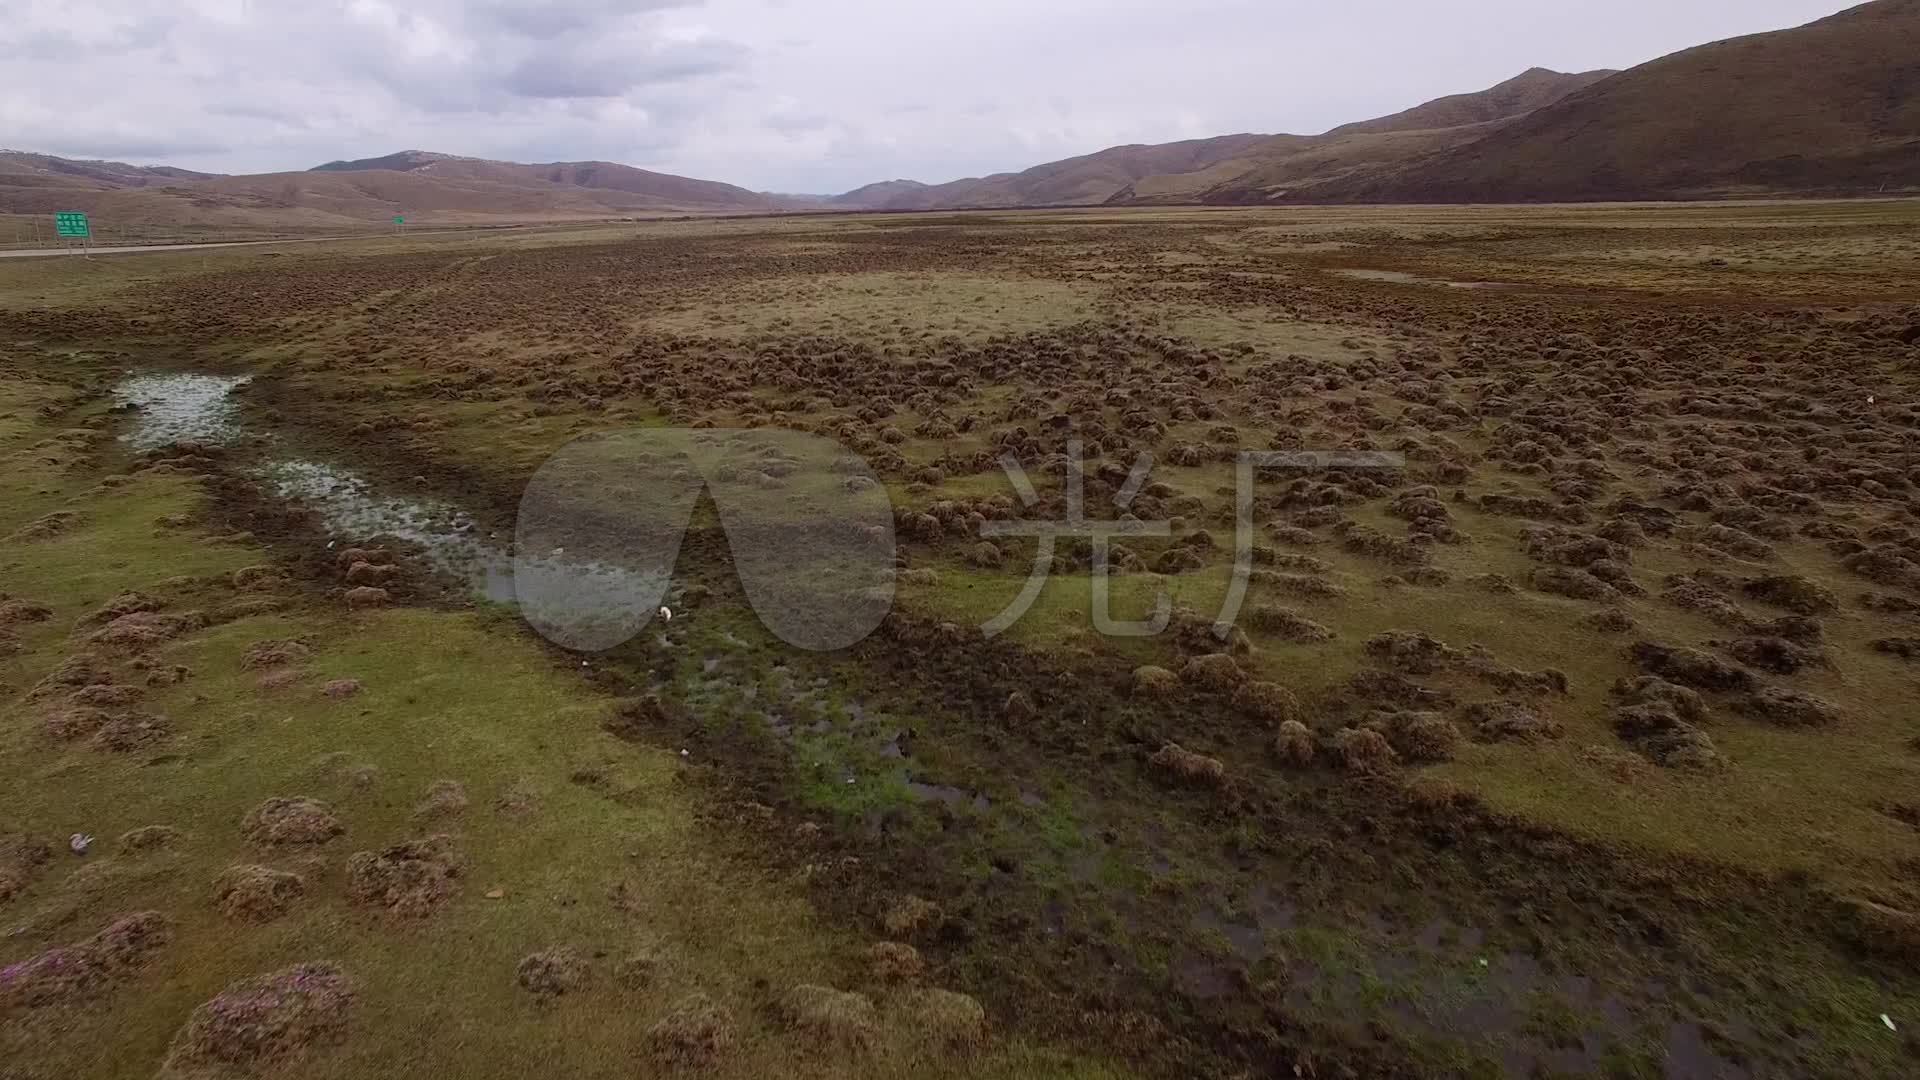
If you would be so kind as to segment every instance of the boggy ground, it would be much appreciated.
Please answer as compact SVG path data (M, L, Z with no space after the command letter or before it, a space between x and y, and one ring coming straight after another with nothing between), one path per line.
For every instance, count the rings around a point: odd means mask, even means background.
M663 225L534 241L447 240L396 251L107 262L4 279L5 327L36 375L72 344L126 351L113 361L251 370L247 414L509 525L522 483L574 434L639 425L782 426L828 433L865 457L891 489L904 559L896 613L874 638L840 655L798 654L756 627L709 527L688 543L682 571L705 590L670 626L590 664L624 754L680 753L713 829L797 874L833 931L908 941L1003 1028L1063 1046L1100 1047L1152 1072L1900 1076L1914 1068L1920 994L1920 733L1913 720L1920 550L1912 519L1920 207L1867 202L1676 207L1009 214ZM1172 523L1168 539L1124 541L1113 589L1123 618L1170 594L1176 623L1155 639L1108 639L1091 630L1086 545L1066 540L1035 609L999 639L976 630L1017 594L1033 558L1032 541L983 541L985 521L1058 517L1068 442L1085 448L1089 513L1105 518L1139 451L1157 464L1126 512ZM1231 577L1233 459L1242 448L1400 451L1405 468L1259 478L1253 581L1235 636L1206 632ZM320 537L257 506L235 526L272 538L289 579L332 590ZM997 460L1019 456L1042 498L1021 508ZM533 983L567 979L564 955L534 964ZM482 641L513 640L512 620L481 621ZM28 495L24 523L66 504Z
M241 472L244 448L168 447L137 454L117 440L110 357L8 351L0 361L0 687L4 789L0 800L0 1074L7 1077L579 1075L1119 1075L1093 1054L1040 1049L989 1018L935 957L818 916L798 870L759 859L749 834L704 819L696 762L607 733L610 699L489 613L372 603L348 590L382 589L395 600L430 589L376 549L360 552L383 586L361 585L302 513L266 502Z

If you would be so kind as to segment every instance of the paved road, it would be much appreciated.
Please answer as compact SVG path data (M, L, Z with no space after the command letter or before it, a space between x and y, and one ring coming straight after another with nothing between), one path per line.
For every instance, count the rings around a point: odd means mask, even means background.
M85 255L107 255L221 248L274 244L317 242L329 240L348 239L353 237L311 237L305 238L246 241L238 241L110 247L93 247L86 250ZM59 257L76 257L77 249L32 249L0 251L0 258Z
M290 238L248 241L226 241L199 243L104 247L92 247L84 253L92 255L110 255L241 247L246 246L386 238L393 238L393 233L368 233L360 235ZM75 249L55 249L0 250L0 258L61 257L75 257ZM409 238L464 230L439 229L435 230L410 231L404 235Z

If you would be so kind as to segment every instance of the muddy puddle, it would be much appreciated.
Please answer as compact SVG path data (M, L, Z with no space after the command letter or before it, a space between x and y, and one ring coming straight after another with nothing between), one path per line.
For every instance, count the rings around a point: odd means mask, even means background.
M1457 289L1494 290L1514 290L1522 288L1520 284L1485 281L1460 281L1428 277L1403 271L1353 268L1333 270L1340 276L1361 280Z
M181 373L145 373L128 377L112 390L115 400L132 412L121 439L134 450L144 451L184 441L225 447L256 441L263 448L252 472L266 491L314 511L331 533L356 541L390 537L414 546L433 570L465 582L475 596L497 602L515 601L516 556L510 540L482 528L474 518L451 504L386 489L353 470L299 448L279 434L248 429L234 392L248 384L249 378ZM568 571L543 578L543 601L553 603L554 581L570 581L568 599L588 615L611 617L620 613L601 611L610 596L648 595L671 600L668 577L594 563L560 562L558 554L518 560L522 574L530 564Z
M197 442L219 445L235 442L245 433L231 392L247 382L248 378L192 374L144 374L124 379L112 392L116 403L133 411L134 417L122 439L136 451L145 451L178 442Z

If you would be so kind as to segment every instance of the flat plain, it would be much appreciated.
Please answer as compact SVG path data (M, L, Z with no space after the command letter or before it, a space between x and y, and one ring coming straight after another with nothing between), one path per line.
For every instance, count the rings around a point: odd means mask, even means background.
M1912 1076L1920 1057L1920 201L978 212L663 222L0 264L0 1034L0 1076L630 1074L1012 1076ZM666 428L802 430L835 440L869 464L894 505L893 613L868 640L821 654L786 646L755 617L710 506L681 549L669 621L591 657L543 643L501 594L471 588L428 519L452 514L465 535L511 537L520 494L545 460L584 434ZM1166 523L1166 536L1120 538L1109 553L1113 616L1139 620L1166 598L1163 633L1115 638L1096 629L1091 543L1062 537L1031 610L1000 635L981 631L1029 582L1037 547L991 526L1064 517L1076 474L1090 519ZM1399 464L1261 473L1252 488L1248 588L1231 633L1213 627L1236 576L1236 462L1263 451L1387 452ZM802 484L789 464L729 469L719 501ZM1010 455L1034 485L1030 503L1002 467Z

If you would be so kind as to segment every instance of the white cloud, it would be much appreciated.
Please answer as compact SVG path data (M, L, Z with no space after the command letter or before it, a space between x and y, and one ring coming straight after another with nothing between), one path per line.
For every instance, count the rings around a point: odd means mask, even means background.
M325 160L416 147L498 157L502 149L540 143L571 157L589 157L613 147L663 153L679 140L661 125L693 122L684 100L688 89L743 68L752 57L748 45L687 24L675 0L494 0L467 6L450 0L316 0L203 0L156 14L144 0L89 0L69 5L27 0L0 28L0 143L71 155L148 158L223 172L306 168ZM586 109L554 108L589 100Z
M1438 5L1412 0L1186 0L976 0L958 6L860 0L189 0L9 0L0 27L0 145L224 171L284 170L409 148L528 160L600 158L780 191L835 191L901 175L931 182L1014 169L1126 142L1153 142L1243 131L1312 131L1396 110L1440 94L1481 88L1535 64L1566 69L1627 66L1705 40L1797 24L1838 9L1844 0L1619 0L1607 9L1507 0Z

